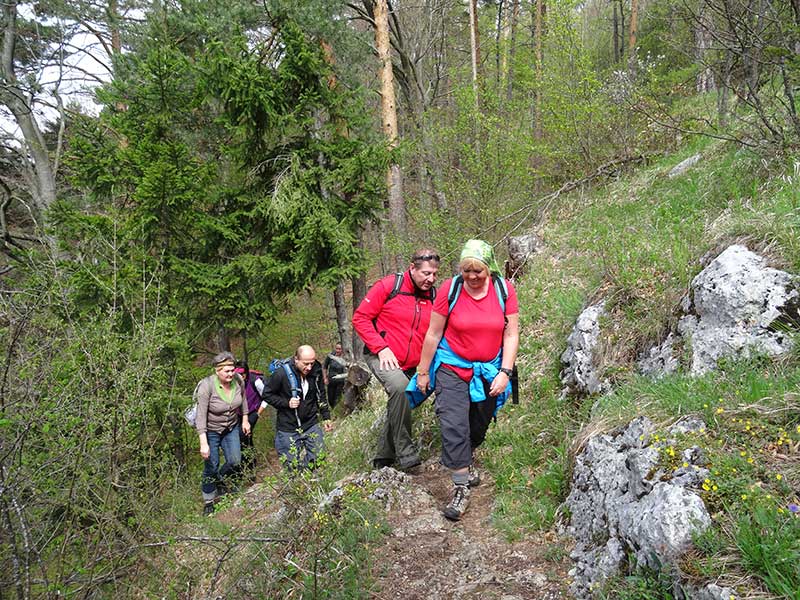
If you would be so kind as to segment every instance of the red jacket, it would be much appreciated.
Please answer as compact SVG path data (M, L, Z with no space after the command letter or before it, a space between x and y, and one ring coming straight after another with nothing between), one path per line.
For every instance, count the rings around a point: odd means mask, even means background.
M403 276L400 293L390 300L386 301L394 286L395 274L384 277L371 287L364 299L356 309L352 321L354 328L370 352L376 354L384 348L388 347L393 351L403 371L418 366L423 342L430 320L432 309L432 293L418 290L411 279L410 271L406 271Z

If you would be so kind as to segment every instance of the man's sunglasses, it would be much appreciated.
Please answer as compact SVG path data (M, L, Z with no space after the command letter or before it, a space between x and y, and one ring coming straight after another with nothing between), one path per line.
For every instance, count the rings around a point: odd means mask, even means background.
M433 260L439 262L441 258L436 254L431 254L427 255L417 255L412 258L412 262L421 261L429 261Z

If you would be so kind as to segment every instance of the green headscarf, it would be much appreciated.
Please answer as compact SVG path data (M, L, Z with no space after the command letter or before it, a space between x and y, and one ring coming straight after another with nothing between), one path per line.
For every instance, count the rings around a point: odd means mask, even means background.
M499 266L496 260L492 246L488 243L482 240L472 239L466 242L460 254L460 261L469 258L476 259L485 264L491 273L502 276Z

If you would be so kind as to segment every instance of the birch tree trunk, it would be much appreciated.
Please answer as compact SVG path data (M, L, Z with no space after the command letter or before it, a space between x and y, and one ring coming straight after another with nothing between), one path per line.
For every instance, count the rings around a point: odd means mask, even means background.
M696 61L700 66L700 70L696 77L696 92L701 93L712 91L716 89L716 85L713 71L707 61L707 53L712 44L712 33L713 21L708 13L706 2L705 0L700 0L695 28Z
M477 0L469 0L470 37L471 45L471 56L472 78L476 115L480 108L479 92L480 84L480 45L478 25L477 6Z
M34 117L33 98L28 96L18 81L15 68L17 35L17 0L11 0L2 3L3 17L2 46L0 46L0 79L4 83L0 88L0 103L7 107L21 131L30 159L30 192L33 199L36 216L41 217L44 213L56 200L56 173L51 162L43 133Z
M390 148L396 148L398 135L396 102L390 45L388 0L376 0L374 13L376 49L378 54L380 66L382 127ZM402 239L407 230L403 189L402 173L399 165L391 163L387 175L388 204L390 228L394 231L396 240ZM397 252L394 258L396 269L402 265L401 253Z

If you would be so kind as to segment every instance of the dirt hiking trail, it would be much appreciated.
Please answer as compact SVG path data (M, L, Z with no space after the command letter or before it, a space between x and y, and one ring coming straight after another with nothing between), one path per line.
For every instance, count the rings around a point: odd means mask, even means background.
M384 544L376 549L373 573L377 591L370 597L381 600L401 598L410 600L492 598L503 600L543 600L568 598L568 569L572 566L564 552L555 553L558 558L544 558L556 540L553 534L541 533L510 544L491 525L491 514L494 502L494 482L483 468L479 468L482 480L479 486L472 489L468 510L459 522L451 522L441 516L441 510L449 501L452 488L449 472L433 459L424 463L417 474L402 476L408 480L412 501L408 506L401 502L387 512L387 519L392 529Z

